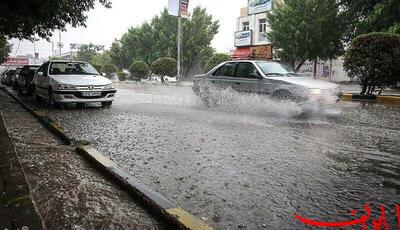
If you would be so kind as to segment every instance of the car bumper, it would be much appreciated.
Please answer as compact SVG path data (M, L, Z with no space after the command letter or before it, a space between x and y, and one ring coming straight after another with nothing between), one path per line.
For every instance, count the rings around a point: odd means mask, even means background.
M115 98L117 91L115 90L109 90L105 91L99 91L101 92L101 96L97 96L91 97L82 96L82 91L53 91L54 96L54 100L58 103L84 103L105 102L112 102ZM100 92L98 91L92 91L95 92Z

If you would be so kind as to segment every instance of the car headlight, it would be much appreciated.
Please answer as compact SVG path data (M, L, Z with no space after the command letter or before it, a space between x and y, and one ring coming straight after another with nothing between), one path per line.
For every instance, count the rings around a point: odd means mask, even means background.
M321 95L322 93L321 89L310 89L310 94L315 95Z
M104 88L106 90L115 89L115 87L111 84L107 85L105 85Z
M57 87L57 89L62 90L77 90L77 87L73 85L59 84Z

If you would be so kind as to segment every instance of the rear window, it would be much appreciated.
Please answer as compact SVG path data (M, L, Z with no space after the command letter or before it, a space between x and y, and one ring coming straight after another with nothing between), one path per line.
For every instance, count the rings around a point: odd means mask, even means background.
M236 63L227 63L221 67L212 74L214 76L224 76L233 77L234 71L234 70Z

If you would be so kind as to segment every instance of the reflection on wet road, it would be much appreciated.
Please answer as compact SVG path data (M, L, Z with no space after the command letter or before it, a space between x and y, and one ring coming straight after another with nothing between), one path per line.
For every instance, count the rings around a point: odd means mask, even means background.
M297 214L319 220L333 221L351 219L350 210L354 209L362 212L364 204L369 203L374 214L379 212L378 205L383 204L392 209L387 214L388 224L396 224L394 205L399 202L400 182L400 106L394 105L351 103L343 102L328 108L321 108L311 105L298 105L294 103L279 103L257 95L236 95L232 93L225 95L221 105L215 108L204 107L193 94L190 87L119 84L119 97L110 109L90 107L79 109L73 107L62 110L49 110L50 115L64 125L76 138L89 140L101 151L106 154L131 173L193 214L204 219L218 229L231 229L239 226L254 229L264 227L270 229L289 229L305 227L293 218ZM306 117L299 116L305 110L310 111Z

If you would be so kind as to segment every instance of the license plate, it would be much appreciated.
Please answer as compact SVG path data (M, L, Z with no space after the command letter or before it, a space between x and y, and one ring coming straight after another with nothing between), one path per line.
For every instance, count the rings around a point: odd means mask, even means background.
M101 96L101 92L82 92L82 96L87 97L96 97Z

